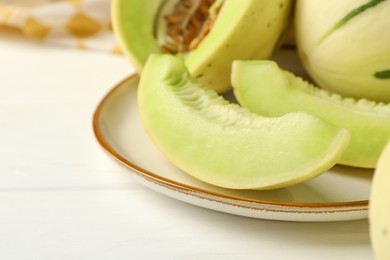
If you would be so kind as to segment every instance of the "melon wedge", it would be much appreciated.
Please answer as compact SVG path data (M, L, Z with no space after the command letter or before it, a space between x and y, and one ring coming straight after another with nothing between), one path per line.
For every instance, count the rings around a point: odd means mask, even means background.
M267 118L252 113L236 104L230 103L213 91L203 86L189 74L182 59L171 55L155 55L150 56L141 75L138 93L139 108L144 128L154 144L172 163L185 172L202 181L221 187L236 189L268 189L284 187L305 181L322 173L333 166L344 152L349 140L349 135L347 131L305 113L298 112L275 118Z
M323 119L342 128L348 129L351 135L351 141L345 153L338 163L346 165L369 168L374 168L382 150L390 136L390 106L382 103L377 103L363 99L357 100L340 96L318 88L287 71L283 70L273 61L263 60L265 61L237 61L233 64L232 81L235 95L240 104L254 112L267 116L281 116L287 113L299 111L303 111Z

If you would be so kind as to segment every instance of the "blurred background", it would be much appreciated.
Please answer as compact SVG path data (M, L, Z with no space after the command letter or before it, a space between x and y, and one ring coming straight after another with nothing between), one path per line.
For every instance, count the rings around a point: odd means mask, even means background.
M25 36L28 40L37 41L46 44L76 48L98 50L115 53L120 53L120 50L115 39L112 29L110 18L110 0L0 0L0 31L17 31Z

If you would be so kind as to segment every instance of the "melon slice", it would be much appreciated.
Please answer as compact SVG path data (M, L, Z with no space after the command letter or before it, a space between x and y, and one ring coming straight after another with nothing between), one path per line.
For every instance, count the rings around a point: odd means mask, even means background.
M154 144L172 163L185 172L202 181L221 187L236 189L265 189L278 188L302 182L323 173L337 162L347 146L349 135L347 131L305 113L299 112L276 118L266 118L252 113L236 104L230 103L220 96L214 91L201 85L198 81L190 76L182 60L176 56L156 54L150 56L141 76L138 92L139 109L145 130Z
M235 95L240 104L254 112L267 116L281 116L289 112L304 111L348 130L351 135L351 141L345 153L338 163L351 166L375 168L380 153L390 137L390 106L382 103L377 103L363 99L357 100L340 96L318 88L287 71L280 69L274 61L263 60L265 61L237 61L233 64L232 81Z

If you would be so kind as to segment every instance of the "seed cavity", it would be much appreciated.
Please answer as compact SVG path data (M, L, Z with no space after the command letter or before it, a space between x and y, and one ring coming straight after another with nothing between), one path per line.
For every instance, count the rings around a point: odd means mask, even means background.
M214 91L208 88L200 86L198 82L190 77L190 76L186 74L181 76L182 78L177 85L171 85L171 89L182 103L186 106L190 108L193 112L198 114L206 120L209 120L217 123L226 128L246 128L255 124L263 124L263 118L255 114L244 108L243 108L236 104L231 103L218 94Z
M197 48L198 46L207 35L209 33L215 22L223 1L211 0L179 0L173 7L171 13L164 15L163 20L166 24L165 28L166 28L165 34L162 46L161 45L162 52L174 54L188 52ZM210 11L214 4L218 4L217 8L214 9L215 13L213 16Z

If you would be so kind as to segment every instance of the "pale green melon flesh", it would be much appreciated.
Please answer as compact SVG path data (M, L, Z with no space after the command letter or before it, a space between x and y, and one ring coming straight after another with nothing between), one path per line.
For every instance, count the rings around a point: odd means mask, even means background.
M230 82L231 64L235 59L253 59L268 58L277 46L281 36L289 23L291 15L292 1L288 0L269 1L265 0L248 0L244 1L230 0L224 0L222 7L211 30L196 49L184 54L187 66L193 77L197 77L203 84L219 92L223 92L231 88ZM120 41L122 48L137 67L140 72L150 53L160 53L159 41L156 23L158 14L164 0L149 0L145 1L135 0L114 0L112 8L113 28Z
M265 118L252 113L236 104L230 103L210 89L204 87L190 76L181 59L170 55L151 55L142 73L138 93L139 108L144 128L155 145L176 166L196 178L218 186L236 189L267 189L283 187L305 181L320 174L334 165L338 160L347 145L349 138L348 132L305 113L294 113L278 118Z
M380 156L374 175L370 198L369 209L370 237L374 253L377 260L386 260L390 259L390 141Z
M339 163L352 166L374 168L380 154L390 135L390 106L365 100L356 100L349 98L344 98L336 94L331 94L325 90L320 89L286 71L280 69L274 61L236 61L233 66L232 81L235 95L241 105L246 107L255 112L267 116L280 116L290 112L299 111L304 111L348 130L351 135L351 141L345 153Z

